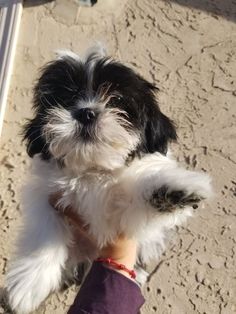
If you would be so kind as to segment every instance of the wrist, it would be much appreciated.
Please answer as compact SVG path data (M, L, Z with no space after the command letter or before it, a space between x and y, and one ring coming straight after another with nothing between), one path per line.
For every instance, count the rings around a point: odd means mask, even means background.
M119 263L113 259L111 258L99 258L95 261L98 262L103 263L104 267L114 270L131 279L135 279L136 278L136 274L133 268L132 269L127 267L126 265Z
M134 267L136 260L137 247L137 243L135 239L126 238L125 236L121 235L116 240L114 243L109 244L100 251L99 257L100 261L102 260L106 260L105 264L103 261L104 266L116 271L125 276L128 278L131 278L130 271L131 271L135 268ZM116 264L120 264L125 266L126 270L120 269L119 268ZM114 264L108 262L110 258Z
M99 257L102 258L110 258L117 262L118 263L123 264L129 268L133 268L135 264L136 261L137 245L136 241L133 239L127 239L123 237L120 237L114 244L110 244L103 248L100 252Z
M131 280L133 280L135 279L131 277L130 274L123 270L117 269L115 269L115 268L105 264L103 264L104 266L117 272L118 273L119 273L124 276Z

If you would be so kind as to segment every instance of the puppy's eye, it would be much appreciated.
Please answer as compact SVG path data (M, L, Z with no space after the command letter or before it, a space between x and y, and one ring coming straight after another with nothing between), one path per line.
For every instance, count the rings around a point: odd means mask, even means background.
M123 102L124 98L120 95L117 95L117 96L112 97L108 104L106 105L109 107L116 107L124 103Z
M116 105L123 104L124 99L123 96L119 95L118 95L114 97L113 96L112 103L114 103Z
M123 100L123 97L119 95L120 96L116 96L115 98L115 101L119 102Z

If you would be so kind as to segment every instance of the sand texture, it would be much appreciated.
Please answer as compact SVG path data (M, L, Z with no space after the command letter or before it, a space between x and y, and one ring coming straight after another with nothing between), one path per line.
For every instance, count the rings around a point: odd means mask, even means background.
M187 0L168 1L154 0L98 0L98 4L91 8L79 8L74 0L63 0L42 4L34 0L25 2L7 108L1 141L0 162L0 286L3 286L5 273L12 249L21 213L20 190L25 179L30 162L19 134L26 118L31 116L31 106L32 88L39 68L53 57L53 51L60 48L72 49L76 52L83 51L94 40L101 40L106 42L110 54L134 68L147 79L156 84L160 89L159 99L162 110L177 123L179 140L172 148L179 161L192 169L207 171L212 176L215 193L215 198L197 211L196 216L176 232L176 236L159 262L153 262L149 267L151 274L148 282L142 290L147 301L141 310L143 314L157 313L162 314L229 314L236 313L236 206L235 202L236 190L236 58L236 4L235 0L207 0L203 1ZM59 314L65 313L74 298L77 288L74 287L61 294L55 294L48 299L36 313ZM0 313L9 313L1 307Z

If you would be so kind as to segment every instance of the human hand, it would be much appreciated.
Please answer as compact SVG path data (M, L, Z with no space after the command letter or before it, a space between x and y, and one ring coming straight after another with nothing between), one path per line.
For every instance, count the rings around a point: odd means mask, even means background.
M115 240L107 245L98 251L98 257L103 259L110 258L120 264L124 265L129 269L133 269L135 264L137 252L137 242L135 238L130 238L123 234L119 234ZM85 225L82 219L76 212L73 208L69 206L62 211L58 208L57 204L61 196L61 192L58 192L49 196L49 202L51 206L67 219L71 227L75 242L81 242L81 238L83 238L83 242L85 242L89 245L95 247L96 245L96 240L88 232L88 226ZM115 270L129 278L131 277L126 271L120 270L115 269Z

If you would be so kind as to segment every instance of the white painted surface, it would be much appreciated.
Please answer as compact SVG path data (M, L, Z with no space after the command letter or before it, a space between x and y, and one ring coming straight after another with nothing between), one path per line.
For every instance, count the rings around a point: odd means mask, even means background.
M16 45L21 16L22 10L22 0L0 0L0 136L1 134L2 128L5 110L6 109L7 97L12 69Z

